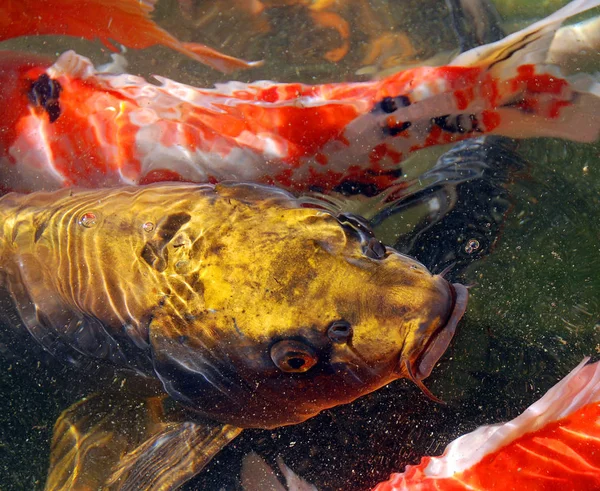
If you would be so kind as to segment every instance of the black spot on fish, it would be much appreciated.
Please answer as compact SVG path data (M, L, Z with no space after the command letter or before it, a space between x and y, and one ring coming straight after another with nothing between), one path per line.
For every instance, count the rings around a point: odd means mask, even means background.
M411 102L408 96L404 95L401 95L396 97L397 102L400 108L401 107L407 107L411 105Z
M433 124L450 133L459 133L461 134L477 132L481 132L478 126L478 120L474 114L462 114L454 115L448 114L430 119Z
M377 108L388 114L396 111L397 107L396 103L392 97L386 97L380 101L376 107Z
M191 219L191 215L184 213L177 213L168 216L162 223L159 223L156 234L158 238L165 242L165 244L171 240L183 225L187 223Z
M49 117L49 121L52 123L58 119L61 113L59 102L59 98L62 88L59 82L50 78L47 74L42 74L35 81L31 83L28 93L28 97L32 104L45 110Z
M140 254L144 261L158 271L161 272L166 269L168 262L168 250L165 248L177 233L181 227L191 219L190 215L186 213L177 213L168 216L160 222L158 224L155 235L144 245Z
M372 112L382 112L387 114L391 114L400 108L407 107L411 105L410 99L404 95L394 97L385 97L374 106Z
M387 125L382 128L384 135L393 137L398 135L407 129L412 126L412 123L408 121L400 123L393 124L393 126Z
M168 251L163 252L156 249L152 243L148 242L144 246L141 252L141 256L144 261L153 268L160 272L165 271L168 259Z

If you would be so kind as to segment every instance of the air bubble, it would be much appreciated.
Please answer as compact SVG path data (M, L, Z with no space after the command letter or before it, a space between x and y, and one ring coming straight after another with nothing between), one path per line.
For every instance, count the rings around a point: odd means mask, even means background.
M143 230L148 233L153 231L155 227L154 223L149 221L147 222L145 222L142 226Z
M480 247L480 242L475 239L469 239L464 249L467 254L472 254L477 251Z
M96 224L97 218L95 214L91 212L89 212L82 215L79 221L79 224L86 228L90 228L94 226Z

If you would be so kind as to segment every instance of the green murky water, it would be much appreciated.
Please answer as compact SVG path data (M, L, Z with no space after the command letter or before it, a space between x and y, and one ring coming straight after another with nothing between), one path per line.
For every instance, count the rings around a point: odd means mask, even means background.
M215 459L202 475L187 485L187 489L236 489L241 459L251 448L270 459L281 455L289 466L322 489L365 489L424 454L439 453L449 441L481 424L511 419L541 395L587 355L600 355L600 145L540 139L521 142L518 151L530 165L510 186L512 204L497 246L485 260L475 263L465 276L473 285L469 307L453 345L427 382L430 389L448 403L445 407L429 401L412 385L401 380L351 405L331 410L302 425L274 431L247 431ZM183 39L202 42L237 56L267 61L263 68L234 75L244 81L262 78L313 83L335 80L361 80L386 67L384 58L376 60L364 71L364 61L373 40L381 32L404 33L413 45L414 53L392 53L397 63L410 64L439 55L438 60L447 59L460 45L454 31L448 28L449 13L442 2L376 0L369 2L347 0L347 15L363 19L354 25L348 55L335 65L322 58L327 50L339 44L339 35L317 26L303 5L272 9L266 24L240 16L234 1L192 2L183 11L175 0L160 0L157 15L161 25ZM61 411L86 392L84 387L71 388L72 371L49 372L43 367L25 363L11 353L4 353L0 361L0 489L42 489L47 466L52 425ZM190 84L205 85L230 79L161 47L128 54L129 71L146 76L155 72ZM99 45L66 38L47 37L22 39L3 43L2 49L23 49L53 55L72 48L98 62L107 62L107 52ZM524 2L496 0L507 29L551 11L567 2ZM362 8L369 3L372 19L366 19ZM430 167L436 156L420 157ZM402 230L401 215L396 226Z

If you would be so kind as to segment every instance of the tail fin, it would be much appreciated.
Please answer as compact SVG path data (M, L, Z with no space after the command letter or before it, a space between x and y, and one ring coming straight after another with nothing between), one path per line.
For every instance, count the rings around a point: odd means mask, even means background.
M575 54L587 46L581 46L581 36L560 36L563 41L560 45L553 42L558 36L560 26L565 20L600 5L600 0L575 0L544 19L497 42L475 48L460 55L452 61L451 65L480 67L498 82L498 99L496 103L499 124L494 133L517 138L540 136L556 137L585 142L595 141L600 135L600 79L598 74L579 73L572 76L566 76L561 73L559 50ZM587 39L588 43L596 43L591 48L597 51L600 47L600 36L589 35ZM587 23L587 28L593 30L598 23L596 18Z
M519 31L507 36L499 41L474 48L457 56L450 64L456 66L474 66L487 67L490 72L495 75L500 75L502 70L508 66L513 67L524 64L540 64L545 62L549 49L557 31L565 20L591 9L600 6L600 0L575 0L545 18Z
M150 17L158 0L90 0L83 2L76 2L65 0L20 0L16 2L0 2L0 41L20 36L47 34L77 36L90 40L99 39L111 50L117 51L111 40L130 48L141 49L160 44L167 46L211 67L226 73L236 70L257 66L261 62L249 62L226 55L201 44L182 42L157 25Z

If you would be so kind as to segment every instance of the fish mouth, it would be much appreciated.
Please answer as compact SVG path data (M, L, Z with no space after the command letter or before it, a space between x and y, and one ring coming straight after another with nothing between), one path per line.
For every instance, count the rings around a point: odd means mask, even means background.
M403 369L404 368L408 377L431 399L437 402L443 402L432 394L423 384L422 380L428 377L438 361L447 349L454 335L458 323L466 311L468 300L468 291L465 285L448 283L451 296L451 305L450 312L446 320L430 337L425 346L414 360L405 360Z

